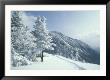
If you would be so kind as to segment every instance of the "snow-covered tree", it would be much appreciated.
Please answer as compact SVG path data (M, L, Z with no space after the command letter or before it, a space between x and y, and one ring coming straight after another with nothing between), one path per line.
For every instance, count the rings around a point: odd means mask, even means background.
M36 51L37 45L35 42L36 42L36 38L32 35L32 32L31 34L27 26L25 27L23 27L21 33L22 38L20 37L23 43L24 47L24 53L26 54L24 54L28 59L32 61L36 61L36 53L37 55ZM26 35L23 35L24 34Z
M36 20L35 21L34 27L34 31L32 31L33 35L37 38L36 44L37 42L37 49L41 51L42 55L41 53L41 59L43 62L43 52L45 49L49 49L53 50L54 48L51 46L53 45L52 42L52 38L49 34L49 32L47 28L46 21L47 20L44 16L42 17L38 16Z
M17 50L19 46L18 46L16 41L18 38L21 27L23 27L22 21L21 18L21 13L18 11L12 11L11 16L11 44L13 48L14 46L15 50Z
M36 39L29 31L28 27L23 24L22 17L23 12L15 11L12 13L12 16L11 21L12 19L11 25L12 29L11 27L11 34L12 32L11 37L12 37L11 40L12 38L12 43L14 48L17 49L18 52L26 52L24 51L31 49L29 48L33 48L37 46L36 45L34 42L36 41Z
M18 63L23 65L24 64L25 66L26 61L28 61L27 55L29 55L28 52L31 51L32 53L32 49L36 47L35 40L36 42L36 38L29 32L28 27L23 24L22 17L23 12L19 11L13 11L11 15L11 46L12 52L11 50L12 54L11 57L12 55L12 62L14 66L16 64L17 67ZM19 57L23 57L23 59L21 58ZM19 60L19 58L21 59L23 60ZM31 56L33 55L31 54L30 54Z

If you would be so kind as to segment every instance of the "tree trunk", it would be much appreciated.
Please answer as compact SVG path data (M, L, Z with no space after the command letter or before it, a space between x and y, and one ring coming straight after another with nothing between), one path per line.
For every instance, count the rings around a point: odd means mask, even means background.
M41 57L41 62L43 62L43 52L42 50Z

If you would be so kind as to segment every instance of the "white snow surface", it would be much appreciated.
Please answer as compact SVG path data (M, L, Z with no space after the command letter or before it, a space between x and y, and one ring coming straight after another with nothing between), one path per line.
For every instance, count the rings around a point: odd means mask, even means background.
M41 60L39 57L38 62L35 62L29 65L16 67L11 67L12 70L99 70L100 69L100 65L88 63L84 63L77 61L72 60L58 55L54 55L46 53L44 53L44 57L45 55L44 60L43 62L39 61Z

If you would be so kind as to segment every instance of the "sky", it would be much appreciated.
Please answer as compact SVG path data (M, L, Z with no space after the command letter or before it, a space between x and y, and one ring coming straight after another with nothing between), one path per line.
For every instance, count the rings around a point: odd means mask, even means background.
M26 22L24 22L28 24L27 25L32 27L32 24L34 23L31 22L35 17L40 16L45 16L47 19L47 27L49 31L57 31L62 33L70 37L82 40L87 43L91 45L96 47L97 46L101 46L99 45L100 39L100 11L96 10L90 10L86 11L88 10L84 11L85 10L81 11L25 11L25 18L23 19L26 19ZM89 41L92 40L91 42Z

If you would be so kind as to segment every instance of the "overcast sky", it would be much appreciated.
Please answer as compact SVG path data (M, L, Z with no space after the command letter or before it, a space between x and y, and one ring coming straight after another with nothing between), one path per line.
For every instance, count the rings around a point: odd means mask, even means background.
M86 42L91 40L92 38L93 40L93 42L90 42L91 44L96 43L93 45L95 45L99 46L99 42L100 30L100 13L101 12L92 10L90 11L26 11L25 13L26 17L23 19L27 18L26 24L27 22L28 26L32 27L32 23L31 21L34 17L39 16L45 16L47 19L47 27L49 30L50 31L57 31L62 33L73 38L81 39L85 41ZM89 39L86 39L87 38Z

